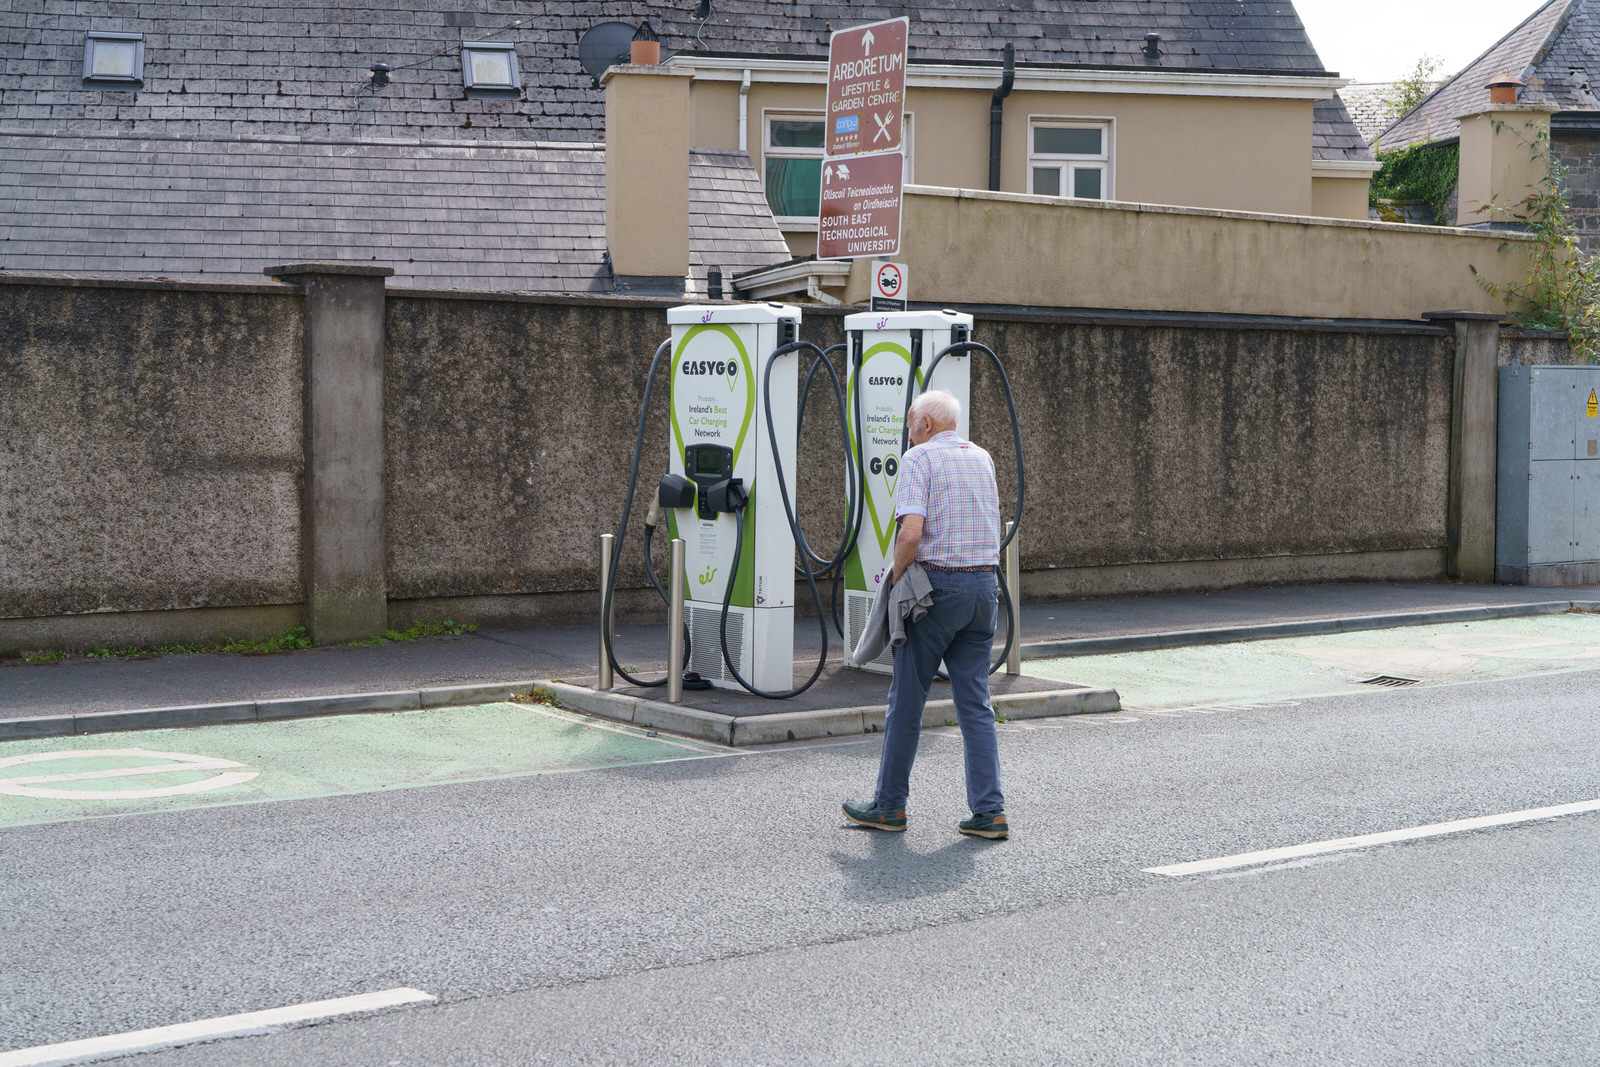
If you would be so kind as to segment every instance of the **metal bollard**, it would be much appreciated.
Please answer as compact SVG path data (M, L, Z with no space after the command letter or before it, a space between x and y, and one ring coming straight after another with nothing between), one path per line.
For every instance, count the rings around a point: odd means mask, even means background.
M683 681L682 659L684 650L683 642L685 541L679 537L670 542L669 561L670 573L668 586L669 594L669 630L667 676L668 702L673 703L681 702Z
M612 558L615 535L608 533L601 535L600 595L601 599L599 631L599 664L597 690L609 690L613 685L613 674L610 660L606 650L606 630L614 621L614 603L610 619L606 616L605 592L610 584Z
M1012 611L1011 620L1012 636L1005 669L1007 674L1019 676L1022 672L1021 661L1020 606L1021 602L1020 579L1020 537L1013 537L1007 548L1005 562L1007 586L1010 592ZM1007 535L1011 534L1015 524L1009 521L1006 525Z

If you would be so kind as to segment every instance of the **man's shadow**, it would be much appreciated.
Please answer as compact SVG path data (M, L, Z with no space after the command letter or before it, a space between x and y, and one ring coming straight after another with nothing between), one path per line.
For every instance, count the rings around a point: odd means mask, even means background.
M869 850L866 855L855 855L835 850L829 855L846 880L853 895L872 900L905 900L947 892L967 884L976 872L977 852L992 846L991 842L967 838L958 838L930 852L917 852L910 847L906 834L846 825L839 832L868 834Z

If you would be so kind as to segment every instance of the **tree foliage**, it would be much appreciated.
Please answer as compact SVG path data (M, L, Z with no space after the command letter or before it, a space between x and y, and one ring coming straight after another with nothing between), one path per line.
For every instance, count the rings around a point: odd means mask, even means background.
M1385 103L1384 114L1392 118L1399 118L1420 104L1436 87L1434 76L1443 66L1443 59L1425 54L1418 59L1412 71L1395 82L1395 91Z

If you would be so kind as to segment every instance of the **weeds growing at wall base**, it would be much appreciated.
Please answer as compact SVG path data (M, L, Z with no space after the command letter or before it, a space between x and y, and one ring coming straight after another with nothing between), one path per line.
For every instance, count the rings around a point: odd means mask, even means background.
M458 636L473 633L479 628L475 623L458 623L451 620L444 620L443 622L419 621L402 630L388 630L385 634L367 639L348 643L348 647L374 647L388 643L409 641L432 636Z

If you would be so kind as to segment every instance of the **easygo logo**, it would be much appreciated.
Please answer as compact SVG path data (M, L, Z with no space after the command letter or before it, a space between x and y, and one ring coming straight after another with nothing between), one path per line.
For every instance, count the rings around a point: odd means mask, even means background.
M731 381L738 376L738 362L731 360L685 360L681 366L681 373L686 376L701 376L710 375L725 377Z
M876 376L868 378L868 384L874 386L886 386L903 387L904 381L903 377L897 376Z

